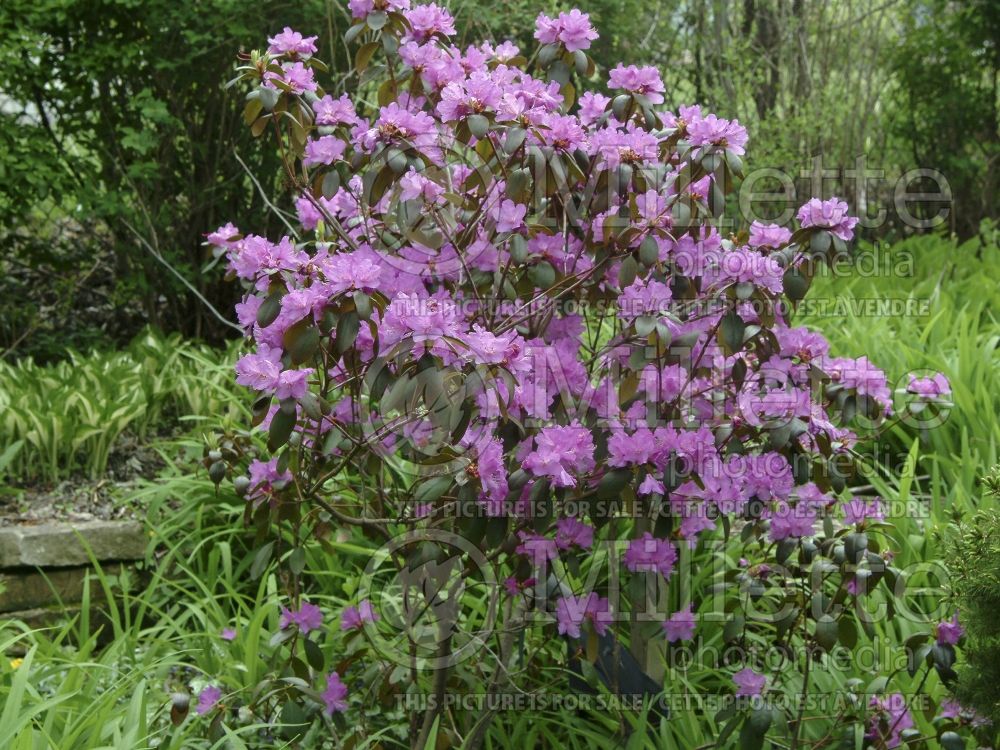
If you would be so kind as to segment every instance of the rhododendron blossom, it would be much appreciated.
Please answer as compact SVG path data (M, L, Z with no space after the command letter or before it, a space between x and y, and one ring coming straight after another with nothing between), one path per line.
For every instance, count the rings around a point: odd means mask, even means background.
M541 14L537 17L536 24L535 38L545 44L561 44L570 52L589 49L592 41L598 38L598 34L590 24L589 15L577 9L573 9L569 12L560 13L557 18L553 19Z

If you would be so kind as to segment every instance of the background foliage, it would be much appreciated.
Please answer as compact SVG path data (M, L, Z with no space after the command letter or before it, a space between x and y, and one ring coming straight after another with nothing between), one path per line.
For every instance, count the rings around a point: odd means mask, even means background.
M218 91L233 69L233 52L289 25L320 36L320 58L331 61L342 85L350 84L348 55L339 40L349 21L345 4L323 0L177 3L160 0L9 0L0 7L0 56L9 63L0 72L0 345L11 357L32 354L43 360L61 356L65 347L124 344L148 322L167 330L216 341L233 334L198 296L219 310L231 310L234 288L201 271L213 259L203 245L203 234L233 215L257 222L243 229L263 233L279 224L261 194L284 206L280 184L254 186L237 157L255 174L276 174L273 151L249 147L250 134L240 126L241 94ZM661 67L670 107L698 101L725 117L736 117L754 133L748 157L756 164L785 169L805 183L824 178L799 194L845 194L854 211L874 213L891 199L891 181L861 185L847 173L861 156L890 180L914 166L938 168L948 179L956 199L947 226L964 238L976 234L982 217L995 216L1000 140L997 126L1000 8L989 0L848 0L832 3L804 0L591 0L585 8L604 33L591 52L603 71L620 62L650 62ZM448 4L459 21L461 45L477 38L507 38L529 49L534 17L564 7L548 0L509 0L501 4L457 0ZM891 215L878 234L899 234Z

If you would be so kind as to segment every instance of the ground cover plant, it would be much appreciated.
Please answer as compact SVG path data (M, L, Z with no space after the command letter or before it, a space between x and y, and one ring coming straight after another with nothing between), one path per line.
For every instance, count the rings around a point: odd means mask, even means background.
M0 440L4 447L0 463L0 479L23 485L31 483L51 484L73 477L99 480L106 475L110 456L124 433L129 433L142 443L160 431L175 429L182 418L189 425L199 418L212 418L213 427L230 410L233 390L227 377L229 359L225 353L181 340L178 336L166 337L148 332L135 339L127 349L115 352L69 353L67 358L54 364L38 365L28 358L12 362L0 361Z

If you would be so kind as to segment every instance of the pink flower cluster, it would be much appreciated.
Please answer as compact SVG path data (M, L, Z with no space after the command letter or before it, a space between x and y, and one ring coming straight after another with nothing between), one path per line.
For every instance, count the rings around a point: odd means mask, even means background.
M535 39L544 44L560 44L567 50L571 52L589 49L592 41L598 39L598 34L590 23L589 15L576 9L561 13L554 19L540 13L536 21Z

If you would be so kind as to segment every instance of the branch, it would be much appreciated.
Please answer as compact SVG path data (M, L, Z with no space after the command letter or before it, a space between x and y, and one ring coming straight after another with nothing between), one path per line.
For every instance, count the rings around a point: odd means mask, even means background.
M142 246L157 260L176 276L189 291L208 308L211 313L223 324L237 331L243 336L245 332L241 327L224 317L200 292L155 249L146 238L125 219L121 219L122 223L131 231Z

